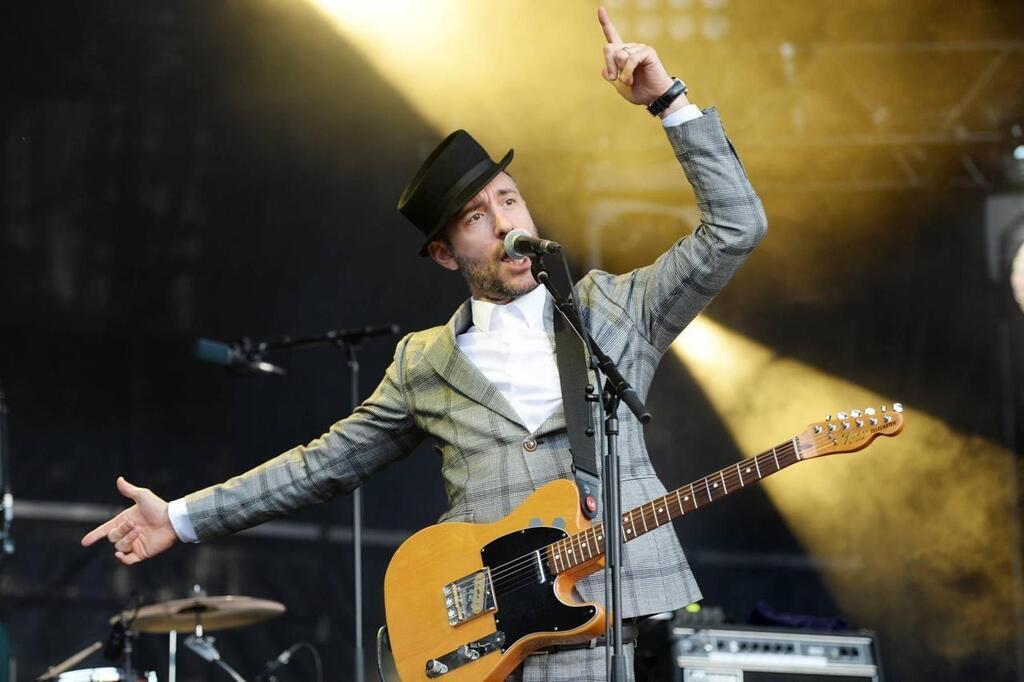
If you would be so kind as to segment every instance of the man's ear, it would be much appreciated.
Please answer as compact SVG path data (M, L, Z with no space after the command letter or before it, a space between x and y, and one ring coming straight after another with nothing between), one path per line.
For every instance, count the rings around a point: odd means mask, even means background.
M449 247L442 241L435 239L427 244L427 251L430 257L441 266L452 271L458 270L458 265Z

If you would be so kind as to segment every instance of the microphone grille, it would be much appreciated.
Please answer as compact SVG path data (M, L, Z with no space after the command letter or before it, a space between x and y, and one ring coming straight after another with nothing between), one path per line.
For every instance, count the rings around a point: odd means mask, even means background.
M518 228L509 232L504 239L504 246L506 254L511 258L522 258L530 254L518 252L515 247L515 242L518 237L530 237L529 233L522 229Z

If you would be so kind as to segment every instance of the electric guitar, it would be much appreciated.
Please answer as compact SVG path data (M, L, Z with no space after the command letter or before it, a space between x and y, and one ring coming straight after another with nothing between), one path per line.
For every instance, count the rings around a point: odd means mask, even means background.
M575 482L558 479L541 487L505 518L488 524L446 522L423 529L403 542L390 562L384 584L387 627L397 671L404 682L416 680L488 681L504 679L532 652L551 645L582 643L605 633L605 610L601 604L580 602L572 594L576 581L604 567L604 524L590 522L580 511ZM890 408L856 410L810 424L802 433L760 454L728 466L623 514L621 536L625 543L737 491L797 462L821 456L860 450L880 435L895 436L904 428L903 408L898 402ZM564 517L564 528L531 525L531 519Z

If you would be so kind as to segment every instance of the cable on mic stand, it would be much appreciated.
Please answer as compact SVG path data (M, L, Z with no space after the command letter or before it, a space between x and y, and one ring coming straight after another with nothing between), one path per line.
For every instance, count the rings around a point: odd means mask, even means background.
M267 662L263 671L254 678L252 682L277 682L276 673L279 669L290 664L291 659L298 650L304 648L308 648L313 658L316 671L316 678L317 682L323 682L323 670L321 657L316 647L312 644L308 642L303 641L292 645L275 658Z

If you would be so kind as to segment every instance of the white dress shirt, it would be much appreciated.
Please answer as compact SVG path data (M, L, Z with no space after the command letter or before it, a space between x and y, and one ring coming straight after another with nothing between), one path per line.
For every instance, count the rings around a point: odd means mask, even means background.
M471 303L473 326L455 338L458 346L487 379L502 393L519 416L529 432L533 432L558 408L562 399L553 341L544 328L544 310L549 294L543 286L539 285L530 292L507 304L500 305L473 299Z
M504 306L473 299L471 303L473 325L456 339L459 347L469 359L497 388L515 410L529 431L534 431L557 409L562 400L554 347L544 328L543 311L548 292L542 285ZM194 527L188 516L185 498L178 498L168 505L169 519L179 539L184 542L198 542ZM695 104L689 104L661 120L664 127L673 127L703 115Z

